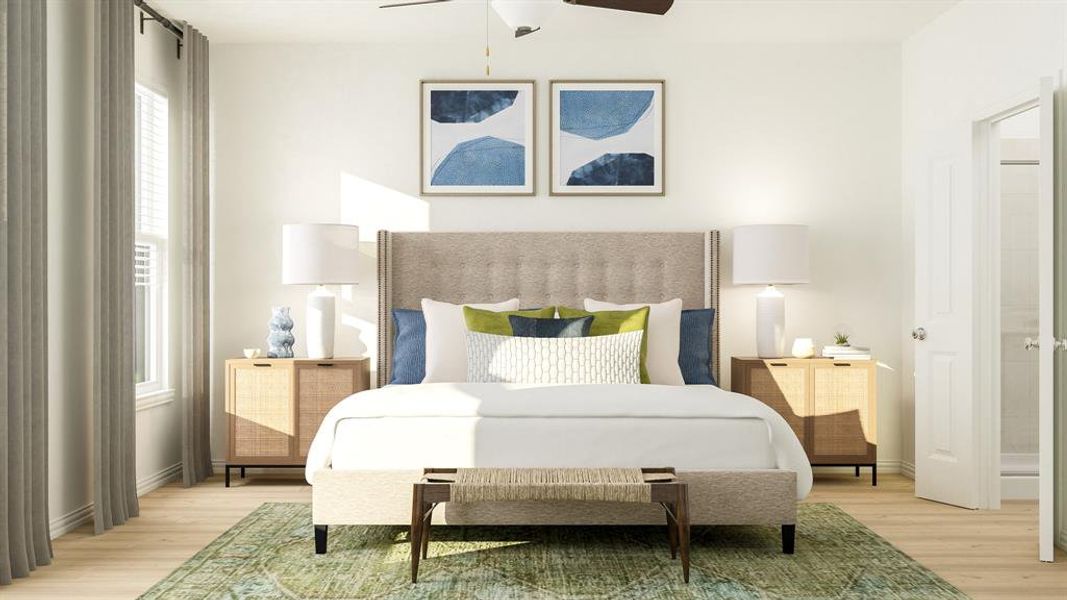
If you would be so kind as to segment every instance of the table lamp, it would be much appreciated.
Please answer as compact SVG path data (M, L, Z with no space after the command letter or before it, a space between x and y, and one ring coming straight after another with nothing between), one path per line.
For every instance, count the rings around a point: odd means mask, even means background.
M282 239L282 283L288 285L313 285L318 286L308 295L305 327L308 358L315 359L332 358L334 350L336 311L336 298L326 285L358 284L359 246L359 231L357 226L337 224L283 224Z
M809 283L809 238L808 227L804 225L748 225L734 228L732 232L733 244L733 271L732 276L734 285L763 285L768 286L757 295L757 353L760 358L779 358L785 355L784 316L784 295L774 286Z

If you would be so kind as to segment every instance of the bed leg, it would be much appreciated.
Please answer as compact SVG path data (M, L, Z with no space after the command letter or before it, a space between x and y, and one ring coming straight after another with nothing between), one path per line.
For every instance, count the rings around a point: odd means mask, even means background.
M227 463L224 468L225 472L225 488L229 488L231 484L230 477L230 467Z
M872 464L872 486L877 486L877 464Z
M327 543L328 525L314 525L315 547L315 554L325 554L327 551Z
M796 524L784 524L781 526L782 540L782 548L784 554L794 554L795 548L795 540Z

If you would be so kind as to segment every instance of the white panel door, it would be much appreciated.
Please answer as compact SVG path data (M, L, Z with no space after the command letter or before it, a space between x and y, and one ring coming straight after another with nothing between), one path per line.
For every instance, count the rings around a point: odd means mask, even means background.
M926 189L917 194L915 216L915 321L913 334L915 353L915 392L916 496L968 508L978 508L980 459L976 447L977 417L973 391L974 303L974 207L959 154L930 161Z
M1040 145L1038 194L1039 306L1039 336L1038 341L1039 367L1039 556L1041 561L1053 561L1055 532L1054 517L1054 463L1055 459L1054 420L1054 353L1059 345L1056 340L1054 327L1055 279L1055 264L1054 137L1053 79L1047 78L1041 81L1040 109Z

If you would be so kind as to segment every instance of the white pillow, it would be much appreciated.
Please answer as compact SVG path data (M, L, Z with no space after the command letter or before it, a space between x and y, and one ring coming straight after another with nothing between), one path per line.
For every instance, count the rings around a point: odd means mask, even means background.
M467 333L467 349L468 381L482 383L494 382L550 384L640 384L640 354L643 331L634 331L620 334L589 337L557 338L514 337L472 332Z
M682 306L682 299L676 299L661 303L633 304L613 304L586 298L583 305L587 311L604 311L633 310L646 306L650 307L648 322L648 332L646 365L649 376L650 383L666 385L684 385L684 380L678 363L680 343L680 322Z
M424 298L421 303L426 326L426 355L424 383L445 382L465 382L467 377L466 350L466 325L463 313L463 306ZM519 310L519 299L515 298L503 302L492 304L468 304L474 308L498 312Z

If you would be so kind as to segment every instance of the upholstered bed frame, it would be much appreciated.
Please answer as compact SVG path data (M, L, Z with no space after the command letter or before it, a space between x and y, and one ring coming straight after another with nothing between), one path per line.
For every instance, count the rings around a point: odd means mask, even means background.
M379 331L377 385L389 382L394 334L391 313L394 308L419 309L422 297L455 303L500 301L518 296L525 306L567 305L580 307L586 296L618 303L663 301L681 297L684 308L719 307L719 232L493 232L459 233L420 232L404 233L381 231L378 236ZM791 551L796 512L796 477L793 471L768 470L679 472L679 477L689 482L692 524L754 524L782 526L784 547ZM327 468L316 473L313 495L313 520L325 546L325 525L337 524L409 524L412 486L422 471L337 471ZM661 524L663 510L644 504L598 505L594 503L510 503L502 504L448 504L438 515L438 524ZM714 376L719 377L719 320L717 314L711 343Z

